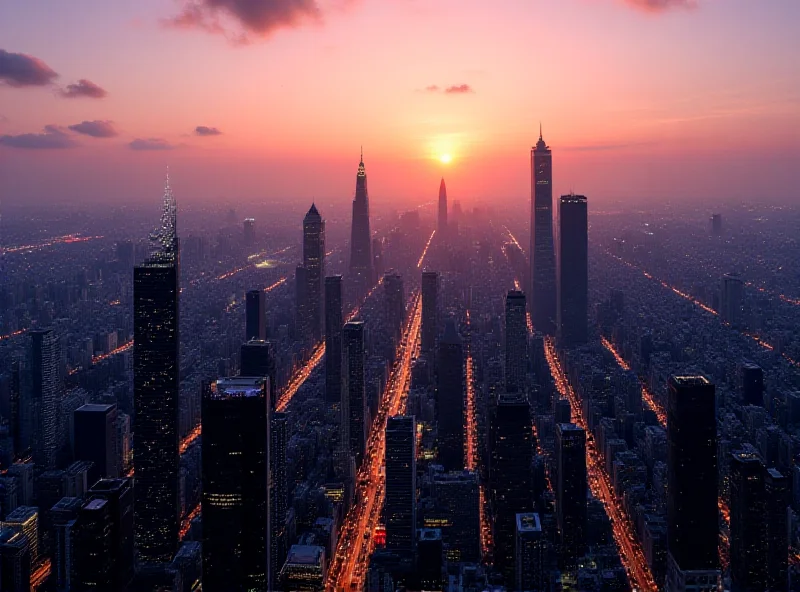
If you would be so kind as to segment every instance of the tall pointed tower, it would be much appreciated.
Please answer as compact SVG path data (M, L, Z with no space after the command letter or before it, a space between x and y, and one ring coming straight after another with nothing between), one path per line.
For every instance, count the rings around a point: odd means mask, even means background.
M447 195L445 181L442 177L440 184L438 203L438 230L441 240L447 234L448 215Z
M325 274L325 222L313 203L303 221L303 264L306 270L306 276L307 286L306 290L309 336L315 343L321 339L323 331L323 285Z
M553 334L555 330L556 308L556 271L553 236L552 197L552 152L543 139L540 124L540 134L538 142L531 152L531 230L530 239L531 289L530 308L535 329L547 334Z
M357 301L361 300L373 283L372 271L371 238L369 212L369 203L367 187L367 177L363 160L363 150L357 173L355 196L352 207L351 249L349 269L350 273L350 279Z

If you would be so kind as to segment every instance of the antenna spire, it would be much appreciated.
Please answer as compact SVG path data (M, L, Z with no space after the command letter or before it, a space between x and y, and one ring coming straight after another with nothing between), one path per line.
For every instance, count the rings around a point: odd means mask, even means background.
M542 124L540 120L540 134L539 139L540 141L543 140L542 131Z
M363 146L362 144L360 151L360 162L363 163Z

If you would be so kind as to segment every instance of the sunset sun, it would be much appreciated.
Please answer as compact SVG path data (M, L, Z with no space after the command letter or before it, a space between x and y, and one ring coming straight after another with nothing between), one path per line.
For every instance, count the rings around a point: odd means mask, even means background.
M449 153L445 153L440 155L439 159L443 164L447 164L451 162L452 161L452 157Z

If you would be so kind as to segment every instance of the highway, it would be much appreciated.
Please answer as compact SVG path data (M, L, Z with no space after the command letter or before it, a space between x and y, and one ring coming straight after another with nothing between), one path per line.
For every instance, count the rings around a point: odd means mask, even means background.
M421 295L417 293L412 296L411 310L399 349L398 361L391 374L377 415L371 429L366 448L369 452L365 457L358 472L355 501L347 515L340 531L339 542L328 569L327 592L348 592L362 589L366 574L370 555L374 546L373 534L378 523L383 505L385 476L383 469L385 450L385 430L388 417L404 413L407 395L411 380L411 363L418 353L421 322Z
M436 232L435 228L431 234L426 244L419 260L418 259L417 268L421 268L423 264L426 255L434 236Z

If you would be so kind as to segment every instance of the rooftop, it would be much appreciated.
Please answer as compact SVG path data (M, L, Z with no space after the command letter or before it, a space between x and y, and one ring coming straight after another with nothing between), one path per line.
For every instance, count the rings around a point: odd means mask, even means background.
M518 513L516 516L516 524L518 532L541 532L542 528L539 515L536 513Z
M221 399L256 397L263 396L265 392L266 377L233 377L219 379L211 385L212 398Z
M304 545L293 545L290 549L287 557L286 564L301 565L321 565L324 557L324 548L320 546Z

